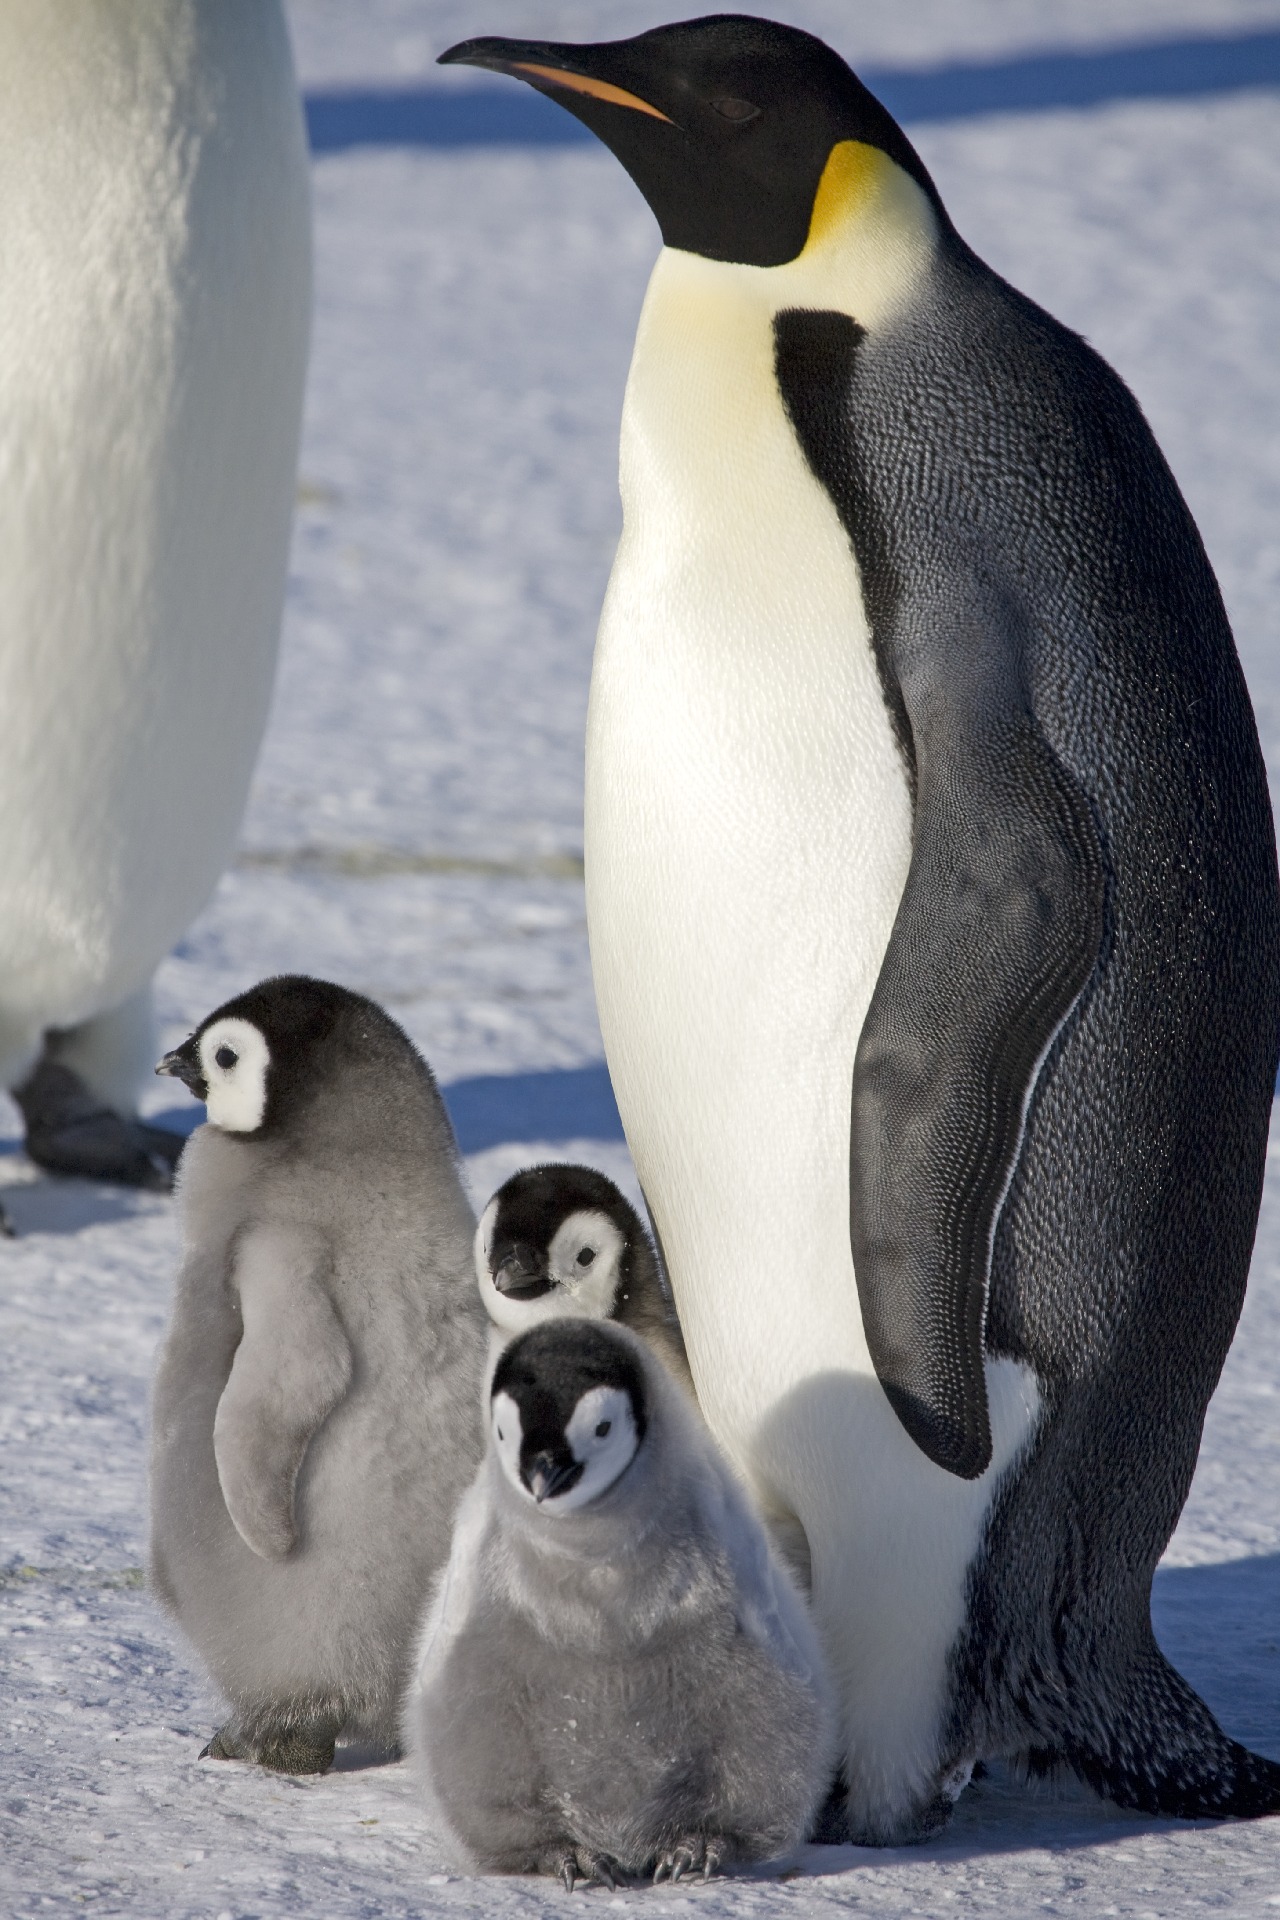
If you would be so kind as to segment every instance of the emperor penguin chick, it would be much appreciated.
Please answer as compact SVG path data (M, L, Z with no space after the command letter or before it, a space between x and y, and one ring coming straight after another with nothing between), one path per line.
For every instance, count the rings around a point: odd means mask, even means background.
M805 1609L740 1487L686 1399L643 1341L616 1323L556 1317L519 1336L499 1358L489 1397L489 1455L460 1509L448 1567L424 1621L416 1676L405 1704L404 1732L440 1821L475 1868L604 1881L636 1872L674 1878L730 1859L763 1860L799 1842L830 1777L833 1726L818 1646Z
M432 1578L447 1559L454 1510L482 1455L481 1391L486 1331L471 1272L472 1213L461 1185L454 1137L431 1073L404 1033L373 1003L345 989L301 976L271 978L215 1011L156 1071L177 1075L208 1105L208 1122L191 1137L179 1178L186 1247L155 1386L151 1459L151 1581L234 1709L206 1752L291 1772L325 1771L341 1733L392 1746L417 1623Z
M480 1218L474 1241L476 1275L481 1297L492 1325L491 1358L514 1336L547 1319L570 1316L615 1320L644 1338L691 1394L694 1390L679 1321L650 1236L636 1211L607 1175L586 1166L556 1163L525 1169L512 1176L493 1196Z

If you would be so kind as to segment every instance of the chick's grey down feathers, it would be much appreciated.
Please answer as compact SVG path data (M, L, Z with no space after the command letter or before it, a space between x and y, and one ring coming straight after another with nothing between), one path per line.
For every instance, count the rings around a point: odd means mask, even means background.
M371 1002L323 983L287 979L269 982L217 1012L252 1019L263 1031L287 1092L257 1134L235 1134L207 1124L191 1137L179 1182L186 1248L155 1386L151 1467L151 1581L234 1708L212 1750L290 1767L312 1739L322 1758L342 1731L391 1745L421 1598L447 1554L454 1508L480 1457L482 1433L477 1407L486 1337L471 1270L472 1215L460 1182L454 1138L430 1072L401 1031Z
M783 1852L801 1840L830 1776L832 1735L827 1686L808 1613L768 1546L764 1531L688 1400L640 1339L613 1323L562 1319L545 1323L512 1343L495 1376L496 1395L519 1366L544 1381L560 1355L602 1345L631 1359L643 1384L642 1441L632 1461L606 1492L574 1512L554 1515L512 1487L493 1447L460 1510L451 1560L424 1623L417 1674L406 1703L404 1730L437 1813L469 1862L482 1869L604 1878L726 1859L760 1860Z

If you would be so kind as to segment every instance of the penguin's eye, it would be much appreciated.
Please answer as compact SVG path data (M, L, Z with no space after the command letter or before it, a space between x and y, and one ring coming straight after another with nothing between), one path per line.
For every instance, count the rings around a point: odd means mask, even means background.
M503 1431L499 1425L496 1429L496 1435L499 1442L503 1442L505 1438Z
M596 1257L595 1250L589 1247L584 1247L577 1256L577 1264L585 1268L590 1266Z
M742 124L758 116L762 110L752 103L739 98L726 96L713 99L709 104L720 116L733 123Z
M215 1062L217 1066L225 1071L234 1067L238 1061L238 1055L231 1047L224 1045L217 1049L215 1056Z
M594 1431L597 1438L603 1438L607 1436L611 1430L611 1420L604 1420L599 1423Z

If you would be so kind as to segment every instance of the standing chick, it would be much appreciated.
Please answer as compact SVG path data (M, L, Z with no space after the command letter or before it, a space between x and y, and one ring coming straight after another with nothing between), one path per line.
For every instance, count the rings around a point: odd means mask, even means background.
M155 1388L151 1469L151 1582L231 1702L234 1713L205 1751L295 1773L325 1771L342 1732L391 1745L424 1595L447 1555L455 1506L480 1461L484 1324L471 1273L472 1214L460 1182L454 1137L430 1071L401 1030L370 1001L335 985L290 975L266 981L223 1006L156 1069L180 1077L208 1106L209 1123L191 1137L179 1180L187 1246Z
M817 1643L803 1603L770 1549L763 1527L686 1399L642 1341L616 1324L560 1317L525 1332L499 1358L490 1393L488 1458L459 1510L452 1555L424 1624L416 1677L405 1705L404 1732L443 1825L480 1870L556 1873L571 1891L576 1877L612 1884L623 1873L711 1874L723 1859L759 1860L784 1852L802 1838L831 1773L832 1722Z
M647 1341L691 1394L694 1390L680 1325L651 1240L636 1211L610 1179L593 1168L570 1164L550 1164L519 1171L497 1191L483 1212L475 1234L475 1266L480 1295L493 1327L490 1352L493 1358L511 1338L548 1319L569 1316L618 1321Z

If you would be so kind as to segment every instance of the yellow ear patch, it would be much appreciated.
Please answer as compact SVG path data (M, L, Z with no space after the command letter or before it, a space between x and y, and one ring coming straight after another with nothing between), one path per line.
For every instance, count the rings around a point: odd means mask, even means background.
M821 247L848 229L891 184L892 177L900 171L882 151L865 143L848 140L837 143L831 150L816 191L804 254Z

